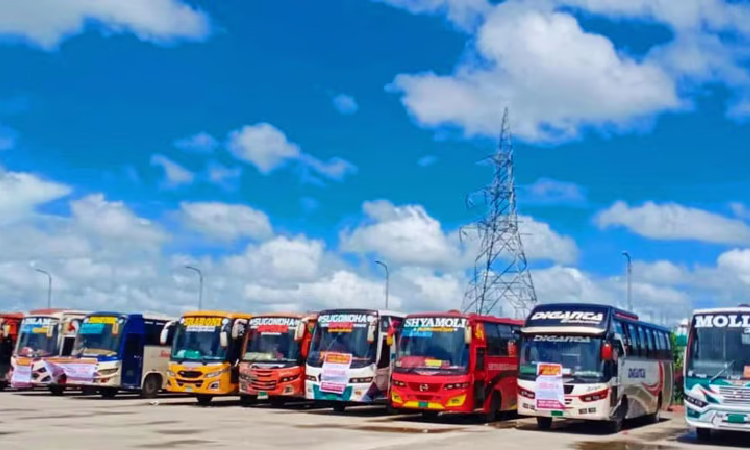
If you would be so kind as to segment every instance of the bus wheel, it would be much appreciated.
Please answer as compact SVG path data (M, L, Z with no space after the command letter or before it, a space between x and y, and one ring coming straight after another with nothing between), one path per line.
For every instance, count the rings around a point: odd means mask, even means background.
M240 405L243 406L249 406L255 404L257 401L257 396L247 395L241 395L240 398Z
M207 405L212 402L213 396L209 395L198 395L197 394L196 399L199 405Z
M711 437L711 429L707 428L696 428L696 434L698 441L702 442L706 442L710 441Z
M337 403L333 405L333 409L335 412L342 413L345 411L346 405L342 403Z
M648 418L649 422L654 424L659 423L660 419L660 415L662 406L662 402L661 395L660 395L655 413L649 416Z
M501 399L500 395L495 391L492 395L489 405L488 410L485 415L485 420L490 423L498 420L500 410L501 406Z
M113 399L117 396L118 390L115 388L102 388L100 392L102 398L107 399Z
M53 396L60 396L64 395L65 387L60 385L52 385L48 387L50 392Z
M155 374L149 374L144 381L142 386L141 393L141 398L154 398L158 395L161 388L162 381L160 376Z
M537 428L541 430L549 430L551 427L552 422L552 418L548 417L538 417L536 418L537 422Z
M7 387L7 384L9 384L5 381L0 381L0 392L4 391Z

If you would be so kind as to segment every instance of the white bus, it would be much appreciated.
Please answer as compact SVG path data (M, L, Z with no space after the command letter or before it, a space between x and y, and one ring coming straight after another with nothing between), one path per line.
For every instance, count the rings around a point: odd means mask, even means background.
M387 310L349 309L328 309L319 313L313 334L306 366L306 399L318 401L331 401L335 411L343 411L347 404L368 403L388 403L389 387L392 364L396 349L397 333L406 314Z
M637 315L608 305L578 304L539 304L529 315L521 332L521 344L518 381L518 415L535 416L540 429L550 429L553 418L590 420L605 422L613 432L620 431L623 420L646 416L657 422L660 412L672 405L674 389L674 366L669 329L640 321Z
M688 425L696 429L698 440L707 441L711 436L712 429L719 430L750 431L750 307L742 305L737 307L727 308L700 309L695 311L690 322L684 368L684 397L686 409L685 417Z

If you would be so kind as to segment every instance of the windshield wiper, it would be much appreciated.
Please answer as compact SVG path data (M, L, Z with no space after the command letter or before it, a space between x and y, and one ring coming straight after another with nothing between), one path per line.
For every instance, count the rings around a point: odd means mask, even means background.
M710 379L709 382L710 383L714 381L725 373L728 369L732 368L733 369L734 364L736 360L730 360L725 366L725 367Z

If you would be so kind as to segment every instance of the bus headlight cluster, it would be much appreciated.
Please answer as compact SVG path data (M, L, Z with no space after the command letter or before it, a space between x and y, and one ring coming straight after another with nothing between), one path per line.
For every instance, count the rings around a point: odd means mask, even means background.
M221 369L221 370L213 372L206 374L206 378L213 378L218 376L222 374L226 369Z
M298 378L298 375L294 375L292 376L288 376L280 378L279 382L283 383L293 381Z
M708 404L708 402L695 398L685 393L684 398L685 402L686 402L693 406L700 408L706 407Z
M364 377L362 378L350 378L349 382L352 383L369 383L373 381L373 377Z
M443 389L446 390L451 390L464 389L468 387L470 383L466 382L462 382L464 383L449 383L445 385Z
M589 402L601 400L607 398L607 397L609 393L609 388L604 390L584 395L580 397L583 402Z
M115 369L105 369L99 370L97 371L100 377L101 376L110 376L115 374L116 372L117 374L118 369L114 368Z
M532 391L527 390L522 388L519 388L518 392L522 397L530 399L535 399L535 393Z
M407 384L404 382L397 380L393 379L392 382L394 386L402 387L406 387Z
M317 381L317 378L315 376L311 375L307 375L306 378L307 381L313 381L313 382Z

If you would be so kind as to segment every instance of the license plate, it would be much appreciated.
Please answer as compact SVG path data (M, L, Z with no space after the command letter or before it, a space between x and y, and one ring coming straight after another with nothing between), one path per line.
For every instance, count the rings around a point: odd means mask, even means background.
M746 419L745 415L730 414L726 416L726 418L727 422L732 423L745 423Z
M260 391L258 395L258 399L264 400L262 399L268 399L268 393L264 391Z
M423 408L427 408L428 406L428 402L421 401L419 402L418 403L418 407Z
M186 388L186 392L193 392L193 387L191 386L187 386Z
M563 411L557 411L553 410L552 412L551 410L551 416L554 417L562 417L563 415Z

